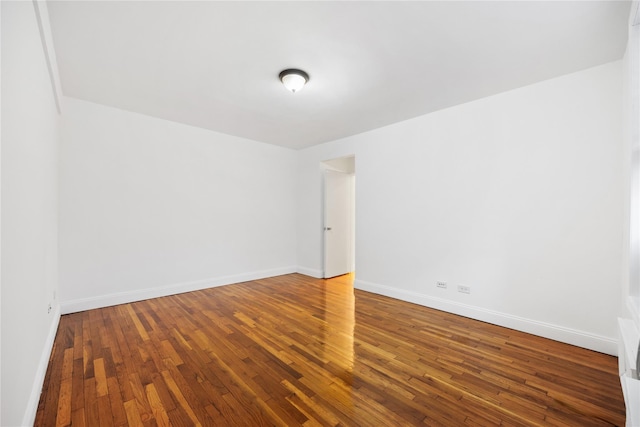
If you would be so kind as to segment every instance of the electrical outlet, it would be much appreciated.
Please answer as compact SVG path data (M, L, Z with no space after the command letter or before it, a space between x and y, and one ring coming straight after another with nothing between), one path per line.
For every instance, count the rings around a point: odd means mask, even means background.
M458 285L458 292L468 294L470 294L470 287L466 286Z
M49 303L48 308L47 314L48 313L49 315L52 309L52 307L51 303Z
M446 289L447 287L447 283L442 281L438 281L436 285L439 288Z

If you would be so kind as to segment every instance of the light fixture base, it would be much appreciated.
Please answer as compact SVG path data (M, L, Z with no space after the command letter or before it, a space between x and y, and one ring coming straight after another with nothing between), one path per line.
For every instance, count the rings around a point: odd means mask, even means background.
M285 87L289 90L294 93L302 89L302 88L309 80L309 75L305 72L299 69L285 69L279 73L279 78Z

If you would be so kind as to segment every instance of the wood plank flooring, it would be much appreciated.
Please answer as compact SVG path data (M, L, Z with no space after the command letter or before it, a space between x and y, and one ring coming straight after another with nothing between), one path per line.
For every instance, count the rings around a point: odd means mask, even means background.
M625 425L625 410L617 373L617 358L542 338L353 289L351 275L325 281L293 274L67 315L61 319L37 413L36 426L382 426L426 425L431 426L497 426L594 426Z

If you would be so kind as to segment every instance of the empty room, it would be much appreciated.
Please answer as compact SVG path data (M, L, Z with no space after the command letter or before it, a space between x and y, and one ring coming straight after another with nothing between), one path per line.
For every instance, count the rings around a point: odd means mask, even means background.
M497 425L532 426L640 426L640 12L637 1L0 1L1 86L0 157L0 426L296 426Z

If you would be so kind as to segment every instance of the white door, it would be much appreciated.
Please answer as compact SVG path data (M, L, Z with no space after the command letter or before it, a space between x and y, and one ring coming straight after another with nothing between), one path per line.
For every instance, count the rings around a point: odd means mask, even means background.
M351 269L351 236L353 232L351 219L352 177L348 174L331 170L325 170L324 177L324 277L329 278L349 273Z

